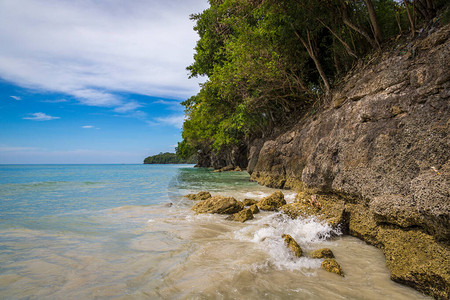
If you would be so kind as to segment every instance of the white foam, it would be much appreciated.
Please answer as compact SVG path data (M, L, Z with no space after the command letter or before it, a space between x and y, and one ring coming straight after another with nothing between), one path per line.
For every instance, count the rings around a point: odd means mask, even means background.
M286 247L282 235L287 234L291 235L297 242L303 250L308 250L318 248L318 244L323 242L333 234L341 234L326 223L319 222L313 218L292 220L292 219L280 213L273 213L258 220L254 221L247 226L233 233L236 238L243 241L249 241L255 243L264 251L268 253L269 257L269 263L279 269L298 270L310 269L314 270L320 268L321 260L304 257L298 258Z

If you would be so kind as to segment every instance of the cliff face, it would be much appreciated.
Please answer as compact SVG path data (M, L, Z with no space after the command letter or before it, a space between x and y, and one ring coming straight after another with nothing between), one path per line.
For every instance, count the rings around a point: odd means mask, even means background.
M446 26L422 39L378 56L370 64L345 78L343 86L333 93L330 107L321 113L301 121L291 130L272 140L256 141L249 148L248 170L252 179L264 185L280 188L292 188L322 195L322 201L340 202L342 216L341 223L349 233L381 248L385 253L392 278L438 298L450 298L450 201L449 122L450 74L450 27Z

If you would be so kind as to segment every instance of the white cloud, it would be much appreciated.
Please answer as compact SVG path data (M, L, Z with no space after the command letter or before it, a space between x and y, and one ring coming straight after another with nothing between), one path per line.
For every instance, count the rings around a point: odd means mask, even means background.
M184 121L185 120L185 116L183 115L175 115L171 116L158 118L156 118L156 121L160 124L168 125L176 127L181 129ZM149 125L151 125L150 122Z
M21 97L17 96L10 96L10 98L11 98L18 101L22 100Z
M84 129L91 129L95 127L91 125L90 125L86 125L81 127Z
M41 112L36 112L38 113L32 113L30 117L23 117L23 119L37 121L47 121L51 120L60 119L60 117L57 117L51 116Z
M141 107L143 106L138 103L133 101L124 104L120 106L115 108L114 111L120 113L125 113L136 110L136 109Z
M20 1L0 1L0 77L24 87L68 94L74 97L84 105L110 107L125 110L129 102L120 98L116 93L126 92L160 97L182 99L197 93L199 80L188 80L186 68L193 60L193 48L198 37L192 28L194 24L189 19L189 14L200 12L208 6L207 0L173 0L169 1L147 0L101 0L97 1L85 0L74 1L70 0L22 0Z
M48 103L62 103L69 102L65 99L56 99L54 100L44 100L41 102Z

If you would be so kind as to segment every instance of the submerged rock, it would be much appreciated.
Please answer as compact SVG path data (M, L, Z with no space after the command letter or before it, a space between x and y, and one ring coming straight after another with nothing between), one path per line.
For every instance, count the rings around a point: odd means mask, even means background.
M296 257L301 257L303 252L301 248L298 244L291 236L287 234L283 234L282 237L284 240L286 245L293 253Z
M228 220L235 221L244 222L248 220L252 220L254 218L252 210L249 208L245 208L239 212L229 216L229 217L225 218Z
M228 214L233 214L241 211L244 207L243 203L231 197L217 196L213 196L203 201L196 203L192 208L195 212L200 213L207 213Z
M258 203L258 201L253 199L249 199L247 198L242 201L245 206L251 206Z
M286 202L284 198L284 194L280 191L278 191L271 194L271 195L264 198L260 201L257 204L258 207L263 210L276 211L281 207L286 204Z
M323 261L321 265L321 268L329 272L337 274L343 277L344 277L344 274L340 266L335 259L329 258Z
M320 249L319 249L312 251L310 256L313 258L334 258L334 255L330 248L322 248Z
M256 214L260 212L260 211L256 204L254 204L249 207L249 209L253 212L251 213Z
M205 200L209 198L211 198L211 194L209 192L205 191L202 191L196 194L190 194L183 196L191 200Z

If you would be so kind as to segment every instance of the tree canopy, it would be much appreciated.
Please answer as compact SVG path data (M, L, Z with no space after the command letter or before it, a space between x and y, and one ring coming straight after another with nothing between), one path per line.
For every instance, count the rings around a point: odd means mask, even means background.
M144 164L194 164L198 161L197 160L195 156L190 156L189 158L185 159L181 158L174 153L168 153L170 152L162 153L162 152L156 155L150 156L144 159Z
M201 85L200 92L183 102L187 117L183 126L183 139L176 152L182 157L187 157L206 147L218 150L243 143L253 138L268 135L275 127L284 125L294 116L299 116L320 99L326 99L333 85L356 63L362 61L369 52L380 48L384 41L406 32L414 33L416 22L433 20L437 11L447 5L445 0L406 0L402 2L390 0L209 0L210 7L201 13L192 15L191 19L196 21L195 29L200 37L195 49L194 63L187 67L191 77L207 76L207 81Z

